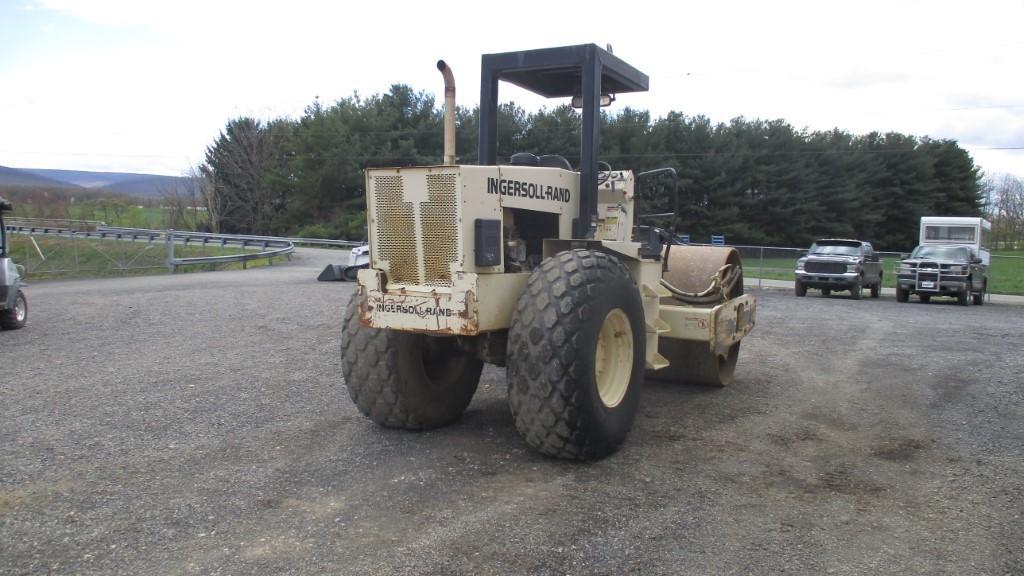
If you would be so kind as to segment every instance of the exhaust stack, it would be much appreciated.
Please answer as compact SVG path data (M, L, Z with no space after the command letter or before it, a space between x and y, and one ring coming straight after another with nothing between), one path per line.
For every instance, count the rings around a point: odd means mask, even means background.
M445 89L444 120L444 140L443 165L455 165L456 161L455 148L455 133L456 129L455 118L455 88L454 77L451 69L444 60L437 61L437 67L444 77Z

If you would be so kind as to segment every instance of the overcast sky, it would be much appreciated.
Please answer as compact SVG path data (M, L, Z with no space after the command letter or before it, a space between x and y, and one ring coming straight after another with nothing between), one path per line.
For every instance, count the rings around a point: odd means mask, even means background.
M0 166L136 172L178 175L202 161L204 150L230 118L248 114L259 118L298 117L315 96L328 103L357 92L366 95L385 91L395 82L442 95L443 84L434 62L443 57L454 69L460 106L478 104L480 54L584 43L611 44L615 54L650 76L649 93L623 95L613 106L649 109L656 118L672 110L724 122L735 117L783 119L800 129L821 130L837 127L856 133L893 131L960 141L986 173L1024 173L1024 2L948 1L767 2L763 1L667 2L421 2L223 2L216 0L0 0ZM503 84L501 95L534 110L543 102Z

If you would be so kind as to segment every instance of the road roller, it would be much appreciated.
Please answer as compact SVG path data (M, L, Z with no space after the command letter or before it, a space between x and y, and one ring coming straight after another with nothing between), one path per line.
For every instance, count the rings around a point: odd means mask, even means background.
M365 173L370 258L345 309L341 353L345 388L360 412L381 426L411 430L432 429L456 421L473 399L485 362L506 368L508 402L515 425L528 446L556 459L593 460L614 453L624 443L635 419L645 378L723 387L733 379L741 340L755 325L756 299L743 293L741 256L733 248L678 245L671 225L678 209L678 185L671 167L638 173L599 160L600 108L624 94L647 91L649 78L608 50L587 44L482 55L477 164L460 164L456 155L454 73L444 61L436 62L445 82L443 157L438 165L370 168ZM533 150L497 157L498 91L500 83L512 84L547 98L568 99L580 111L581 139L576 166L565 156ZM673 213L643 214L645 206L674 205Z

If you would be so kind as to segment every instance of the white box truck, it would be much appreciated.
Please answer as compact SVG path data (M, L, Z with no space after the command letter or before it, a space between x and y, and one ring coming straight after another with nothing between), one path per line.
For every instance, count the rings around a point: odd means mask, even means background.
M989 240L991 236L991 223L983 218L973 217L922 216L920 223L920 232L919 245L965 245L973 247L975 252L980 256L986 266L990 265L990 259Z
M901 260L896 271L897 281L896 292L897 302L908 302L910 296L916 294L922 303L928 303L932 297L946 296L955 298L959 304L966 306L972 302L977 305L984 304L990 260L989 241L992 225L981 217L945 217L927 216L921 218L919 244L910 256Z

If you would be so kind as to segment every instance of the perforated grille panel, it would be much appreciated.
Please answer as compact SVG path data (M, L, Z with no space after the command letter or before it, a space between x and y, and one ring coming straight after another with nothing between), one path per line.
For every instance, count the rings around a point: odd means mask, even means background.
M389 263L388 270L389 278L400 283L418 284L419 280L419 271L415 233L415 221L412 203L403 201L403 178L400 174L392 176L374 176L373 181L373 196L376 213L376 250L379 258Z
M421 204L420 217L423 239L423 247L425 275L424 285L448 287L452 286L450 264L457 262L459 247L458 243L457 202L456 188L457 180L455 174L433 174L427 176L429 201Z
M373 175L372 180L373 199L375 214L375 251L380 262L375 262L386 270L390 282L417 286L452 287L451 264L458 262L461 247L458 217L458 174L428 174L411 171L398 175ZM404 201L407 178L426 178L427 201L415 202Z

